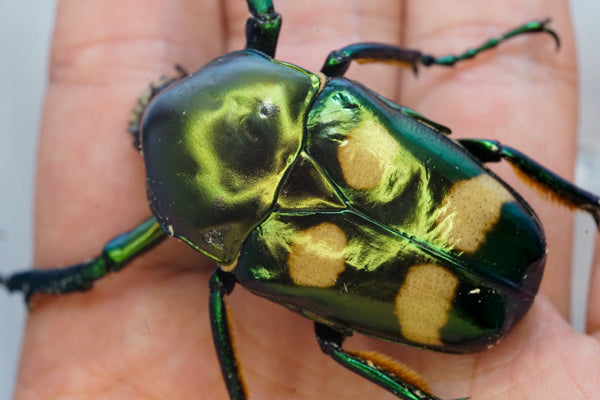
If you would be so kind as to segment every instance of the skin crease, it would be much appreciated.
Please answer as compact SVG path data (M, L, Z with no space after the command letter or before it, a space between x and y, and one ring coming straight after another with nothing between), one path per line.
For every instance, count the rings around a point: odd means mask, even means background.
M128 114L140 92L160 75L171 74L175 62L192 71L224 52L244 46L243 29L248 13L244 1L117 1L63 0L59 2L41 139L36 200L36 266L69 265L99 252L100 246L119 232L131 228L150 214L146 201L142 161L125 133ZM330 50L356 41L379 41L405 45L438 55L460 51L529 19L550 17L564 44L558 54L546 35L525 36L453 69L421 69L418 80L408 71L385 65L352 66L349 76L453 129L453 136L496 138L529 154L569 179L572 175L577 105L575 55L567 2L548 0L495 2L371 1L275 1L284 21L277 57L316 71ZM29 314L15 395L17 399L223 399L227 397L213 347L208 318L208 278L213 269L211 262L175 240L170 240L117 274L107 277L87 293L56 297L37 297ZM469 395L474 399L537 398L593 399L600 390L599 300L600 282L598 249L591 285L587 335L574 332L567 321L572 212L545 201L515 180L509 168L498 169L532 205L545 224L550 252L541 293L525 318L501 344L483 353L459 356L427 352L354 335L347 343L348 348L376 350L401 360L422 373L438 396L449 399ZM237 344L251 399L393 399L392 395L337 365L319 351L310 321L239 288L227 299L233 314Z

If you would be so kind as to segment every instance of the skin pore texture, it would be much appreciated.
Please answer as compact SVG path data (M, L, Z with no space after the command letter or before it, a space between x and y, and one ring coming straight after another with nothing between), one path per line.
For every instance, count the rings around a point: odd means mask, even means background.
M192 72L223 53L243 47L247 8L244 0L111 1L61 0L58 7L41 139L36 200L36 267L72 264L96 254L108 239L140 222L150 214L146 199L142 161L126 131L128 115L138 95L161 75L173 75L175 62ZM526 35L454 68L421 69L417 80L410 71L387 65L351 66L348 77L453 129L453 136L496 139L519 149L570 180L572 176L577 112L577 84L575 52L567 1L494 2L372 1L278 1L273 4L284 20L276 57L317 72L329 51L358 41L375 41L407 46L437 55L461 51L528 20L549 17L563 44L559 53L546 35ZM224 399L226 395L208 324L208 280L214 264L178 241L169 240L118 274L110 275L85 294L35 298L29 315L15 395L15 399ZM600 335L600 282L598 249L591 283L587 333L575 333L567 322L573 212L547 201L514 177L510 168L493 166L537 211L547 232L549 252L544 282L532 309L501 344L485 352L461 356L427 352L356 335L346 342L349 349L380 351L422 373L433 393L445 399L471 395L471 399L540 398L593 399L600 390ZM394 399L392 395L341 367L321 352L313 334L312 322L237 287L228 299L243 373L252 399Z

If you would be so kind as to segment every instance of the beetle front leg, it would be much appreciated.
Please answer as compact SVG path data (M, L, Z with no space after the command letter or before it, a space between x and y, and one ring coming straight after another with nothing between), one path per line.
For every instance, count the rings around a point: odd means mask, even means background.
M31 297L38 293L59 295L79 291L84 291L90 289L95 281L102 278L109 273L118 271L135 258L152 248L166 238L167 234L163 232L155 218L149 218L137 227L114 238L106 244L101 254L83 263L61 268L42 270L34 270L18 273L6 278L0 278L0 284L4 285L10 291L19 291L23 293L28 304Z
M272 57L274 57L275 52L282 20L280 14L276 13L271 0L247 0L249 10L252 15L247 21L246 28L246 33L247 41L246 48L259 50Z
M385 357L372 352L350 352L341 348L345 338L343 334L329 327L319 323L315 323L315 333L322 351L343 366L382 387L400 398L408 400L438 400L440 399L428 393L428 389L424 387L424 383L421 378L404 366Z
M218 266L210 278L209 287L210 289L209 306L211 326L214 342L223 377L231 400L245 400L247 397L245 386L241 376L232 342L229 315L224 296L230 294L234 287L236 282L233 274L222 271Z
M418 50L377 43L361 43L353 44L331 52L327 58L321 70L326 76L340 76L344 75L352 61L363 62L387 62L396 63L410 68L416 73L419 65L428 67L433 65L452 66L457 63L474 57L481 52L488 50L513 37L525 34L541 32L547 33L553 37L558 47L560 43L558 36L554 31L547 27L549 20L528 22L513 29L500 36L491 38L478 47L471 48L460 54L453 54L440 57L425 54Z
M530 179L552 194L559 200L570 206L578 208L591 214L600 229L600 199L599 197L576 186L570 182L562 178L517 150L508 146L503 145L497 141L477 139L459 139L458 142L464 146L470 153L482 162L497 162L504 159Z

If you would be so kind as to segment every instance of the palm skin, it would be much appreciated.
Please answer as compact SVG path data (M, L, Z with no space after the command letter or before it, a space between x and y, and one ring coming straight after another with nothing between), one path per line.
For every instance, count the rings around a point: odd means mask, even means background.
M140 92L160 75L172 75L175 62L193 71L220 54L243 47L247 10L243 0L229 0L223 4L208 0L94 2L77 0L59 1L40 149L36 214L36 266L70 265L97 253L102 244L119 232L131 228L150 214L145 196L143 165L125 132L128 114ZM553 27L562 37L562 50L556 54L551 40L543 36L527 36L452 69L422 70L417 80L409 73L387 65L352 67L348 76L452 128L456 137L494 138L520 149L569 178L575 143L577 84L574 46L566 1L451 3L420 1L403 5L393 1L278 1L274 3L284 22L276 57L317 71L329 51L354 41L377 41L404 45L436 54L459 51L531 18L553 17ZM212 262L172 239L117 274L107 277L85 294L35 298L26 331L15 398L226 399L208 322L208 279L213 268ZM532 205L546 227L550 252L541 292L528 315L501 344L485 352L460 356L426 352L355 335L347 344L349 348L372 349L388 354L421 372L430 383L432 392L445 399L471 395L473 399L594 398L600 390L599 306L600 277L592 276L587 335L574 332L566 321L569 295L571 212L544 201L500 167L500 171ZM387 392L343 369L320 352L313 335L311 322L238 287L229 299L243 372L253 399L348 399L395 398Z

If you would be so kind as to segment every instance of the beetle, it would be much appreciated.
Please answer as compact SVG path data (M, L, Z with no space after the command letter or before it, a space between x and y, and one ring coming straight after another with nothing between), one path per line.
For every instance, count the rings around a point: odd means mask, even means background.
M341 343L352 331L431 350L462 353L482 350L498 342L527 311L538 289L545 260L543 230L533 211L515 191L484 167L482 163L506 159L568 203L591 212L598 222L599 197L578 189L512 148L487 140L450 140L449 129L407 108L399 106L343 76L351 61L369 59L403 62L411 66L452 65L515 35L542 31L558 39L545 20L528 23L463 55L437 58L401 48L370 43L352 45L330 54L322 70L322 76L273 58L281 20L269 2L250 1L247 49L222 56L192 75L180 71L180 76L157 83L132 114L131 130L145 162L149 203L155 216L109 242L100 256L81 264L62 269L20 273L3 280L8 289L23 291L27 299L37 293L62 293L89 288L93 281L124 265L168 236L175 236L220 264L211 279L209 304L216 348L231 399L246 398L231 341L223 301L237 283L314 321L318 341L323 350L341 364L403 398L436 398L371 354L345 351Z

